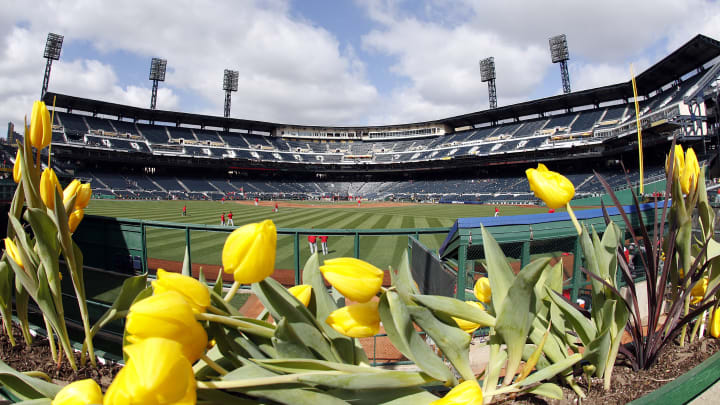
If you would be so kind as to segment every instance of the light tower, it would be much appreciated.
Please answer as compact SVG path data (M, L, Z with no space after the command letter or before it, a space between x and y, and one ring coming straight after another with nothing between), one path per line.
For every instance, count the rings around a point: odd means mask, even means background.
M564 33L550 38L549 41L552 63L560 63L562 81L563 83L563 92L566 94L571 92L569 73L567 65L567 60L569 60L569 54L566 36Z
M225 92L224 117L229 118L230 117L231 97L231 92L235 92L238 90L238 86L239 72L227 69L225 69L224 72L223 85L223 89Z
M152 89L150 109L154 110L156 107L157 96L158 82L165 80L165 77L167 62L165 59L156 58L152 58L150 70L149 78L153 83Z
M488 82L489 109L493 109L497 108L497 101L495 81L496 77L495 66L494 61L494 57L489 57L484 59L480 60L479 65L481 77L481 82Z
M47 59L40 100L42 100L48 88L52 62L54 60L59 60L64 36L52 33L49 33L47 37L44 56Z

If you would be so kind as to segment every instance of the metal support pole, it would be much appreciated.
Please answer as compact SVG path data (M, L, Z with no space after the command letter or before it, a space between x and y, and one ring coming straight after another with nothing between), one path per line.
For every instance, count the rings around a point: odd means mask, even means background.
M488 81L489 109L493 109L497 108L497 101L496 88L495 79Z
M147 244L146 231L146 227L144 223L141 223L141 230L142 248L143 254L142 263L142 267L143 273L147 274L148 270L147 257L148 257L147 252Z
M293 235L294 262L294 271L295 285L301 284L300 263L300 252L299 237L299 233L295 232Z
M52 59L48 58L46 64L46 65L43 82L40 99L42 100L47 90L49 83L49 79L51 71Z
M566 60L560 62L561 73L563 86L563 90L564 94L567 94L571 92L570 80L568 68Z
M521 268L524 268L530 261L530 241L524 241L522 245L521 258Z
M359 259L360 257L360 234L357 232L355 232L354 239L354 257Z
M582 274L580 269L582 261L582 252L580 240L579 236L575 238L574 258L573 261L573 269L571 283L571 300L573 303L577 303L579 289L583 285Z
M186 245L187 249L188 261L190 264L190 272L192 276L192 270L191 243L190 231L189 227L185 227L185 237Z
M230 117L231 105L231 91L227 90L225 93L224 115L225 119Z
M157 96L158 86L158 80L153 80L152 90L151 97L151 102L150 109L155 111L156 107Z
M458 260L456 296L456 298L465 301L465 291L467 274L466 267L467 245L463 243L458 247Z

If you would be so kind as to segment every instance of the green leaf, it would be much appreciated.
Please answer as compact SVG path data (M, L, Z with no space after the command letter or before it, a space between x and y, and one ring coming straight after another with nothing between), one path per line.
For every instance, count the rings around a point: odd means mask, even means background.
M333 351L327 337L322 331L322 327L319 322L308 310L305 306L275 280L271 278L267 278L261 282L252 284L252 290L276 320L286 318L305 345L312 349L325 360L338 361L337 355Z
M277 388L273 389L256 389L238 390L248 395L271 400L281 404L294 405L316 405L321 404L326 405L349 405L349 403L335 397L316 391L308 389L292 388Z
M562 388L557 385L553 383L544 383L531 388L525 392L535 395L543 396L548 398L560 400L564 399Z
M37 378L27 376L15 370L0 360L0 384L7 389L14 395L23 400L28 400L48 398L54 398L56 394L60 391L60 387L56 385Z
M57 240L58 231L53 221L48 215L45 210L34 208L28 208L25 212L25 216L32 228L35 237L37 250L40 260L43 264L42 268L45 272L52 294L57 297L61 294L61 289L59 275L59 269L58 254L59 248Z
M8 216L18 219L21 217L24 206L25 198L23 188L23 182L21 181L17 186L15 193L8 212ZM8 223L6 236L12 239L15 235L14 229L10 223Z
M469 348L471 337L468 333L455 326L451 326L440 321L434 317L430 311L426 308L414 305L408 305L408 310L412 318L433 340L441 350L443 354L451 363L462 377L467 380L474 379L474 374L470 366L469 359Z
M553 302L565 315L565 320L568 321L584 345L586 346L597 336L597 330L594 324L583 315L582 313L560 296L553 292L549 292L548 296Z
M490 394L496 390L500 376L501 371L502 371L507 360L507 352L501 349L501 339L496 335L491 335L489 341L490 352L488 365L486 368L487 375L483 383L483 387L482 388L483 392Z
M223 276L224 270L220 269L217 274L215 283L213 287L212 291L219 296L222 296L223 290Z
M470 305L463 301L450 297L427 295L412 295L412 299L416 302L428 308L434 312L453 317L459 318L468 321L491 327L495 326L496 321L494 317L483 310L473 305Z
M515 276L505 256L497 242L488 230L483 225L482 230L483 244L486 260L486 266L488 273L492 294L492 301L494 308L501 308L509 289L513 283Z
M568 347L562 343L564 343L560 337L553 333L549 335L543 346L543 351L547 357L549 359L554 362L562 360L566 358L568 354ZM548 322L543 323L540 319L537 318L533 320L533 325L529 336L530 340L536 345L539 345L543 338L547 329ZM550 330L555 330L552 326Z
M415 285L410 268L409 263L408 249L404 249L396 272L390 271L393 276L393 284L396 288L401 298L407 303L411 294L419 294Z
M290 374L321 371L341 371L347 373L384 373L387 371L380 368L365 366L359 366L313 359L253 359L252 361L263 367L275 372L286 374Z
M582 354L576 353L559 362L556 362L549 366L529 375L526 379L518 383L520 388L529 386L538 382L548 380L552 378L556 375L571 367L576 363L582 359Z
M357 373L342 375L300 375L298 380L304 383L342 389L351 390L392 389L414 387L423 385L434 380L422 372L394 371L388 371L381 373Z
M506 385L512 380L519 366L522 357L522 353L534 317L537 310L535 306L536 300L534 292L534 286L542 273L548 266L550 257L533 261L522 269L517 275L499 309L495 329L497 333L503 340L507 347L508 359L505 380Z
M550 331L550 325L548 327L540 341L537 345L536 349L530 356L527 360L523 368L522 373L518 377L516 381L518 382L524 380L536 366L541 356Z
M354 405L428 405L439 399L423 388L399 388L397 389L386 389L364 390L360 391L354 390L333 390L327 392Z
M316 357L313 354L297 335L290 324L288 323L286 318L282 318L275 330L275 336L272 338L273 346L276 350L279 358L301 358L312 359Z
M455 377L442 361L425 342L415 329L407 307L402 301L397 293L393 291L386 291L381 296L378 309L383 326L392 344L405 356L417 364L424 372L441 381L455 383Z
M95 334L98 330L102 328L110 322L118 318L117 313L129 310L130 306L141 292L147 288L147 279L146 275L141 275L139 276L130 277L124 280L120 292L111 306L96 322L92 329Z

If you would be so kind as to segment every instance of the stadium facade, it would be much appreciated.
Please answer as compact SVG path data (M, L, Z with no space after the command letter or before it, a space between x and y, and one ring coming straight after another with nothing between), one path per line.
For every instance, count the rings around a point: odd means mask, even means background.
M52 152L59 172L93 181L93 189L110 197L135 198L221 198L229 196L299 198L358 195L373 198L397 197L439 200L513 202L533 200L522 171L541 161L569 175L582 195L600 191L591 178L593 169L617 174L620 160L631 170L637 169L637 129L632 85L629 81L437 120L399 125L336 127L275 123L141 108L49 92L43 98L48 105L56 104ZM720 42L700 34L637 76L644 153L647 161L646 177L662 176L661 163L673 137L694 147L704 159L711 162L718 151L718 87Z

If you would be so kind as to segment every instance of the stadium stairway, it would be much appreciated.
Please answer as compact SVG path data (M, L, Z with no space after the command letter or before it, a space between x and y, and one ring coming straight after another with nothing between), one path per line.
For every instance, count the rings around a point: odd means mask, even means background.
M193 191L189 189L179 177L175 177L175 178L180 185L185 191L189 193Z

